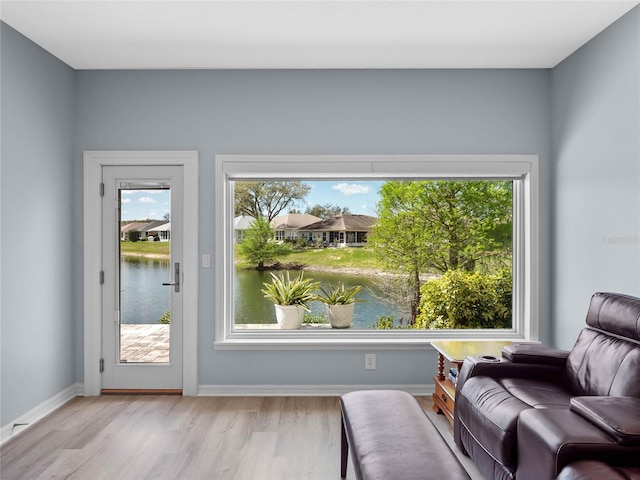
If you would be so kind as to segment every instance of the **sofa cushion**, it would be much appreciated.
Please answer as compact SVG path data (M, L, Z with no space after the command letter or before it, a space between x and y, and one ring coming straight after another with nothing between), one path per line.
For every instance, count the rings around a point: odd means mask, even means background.
M475 440L499 463L510 468L515 468L517 443L516 432L518 417L521 412L532 407L511 395L503 386L494 379L489 377L479 376L470 378L466 382L456 398L456 412L465 428L473 434Z
M575 395L616 396L629 396L640 397L640 344L595 330L591 328L584 328L580 334L567 360L565 372L565 379L568 387Z
M565 378L574 395L619 396L629 396L640 397L640 299L624 295L607 293L596 293L592 297L587 314L586 321L588 327L581 332L567 360Z
M636 341L640 341L640 299L625 295L609 293L597 293L592 296L586 319L587 325L610 333L631 339Z
M571 400L571 394L563 389L556 383L542 381L517 378L505 378L498 381L510 394L531 406L537 408L568 408Z

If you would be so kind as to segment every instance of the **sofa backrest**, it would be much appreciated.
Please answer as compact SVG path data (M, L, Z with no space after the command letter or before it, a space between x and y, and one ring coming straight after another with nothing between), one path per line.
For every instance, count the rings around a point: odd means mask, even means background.
M640 299L625 295L610 293L596 293L591 300L586 319L587 327L583 329L567 359L565 379L574 395L623 396L640 397Z

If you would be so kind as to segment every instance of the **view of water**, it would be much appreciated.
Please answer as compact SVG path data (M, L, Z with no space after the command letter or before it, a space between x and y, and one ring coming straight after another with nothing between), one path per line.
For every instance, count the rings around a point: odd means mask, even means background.
M347 288L356 285L362 285L363 289L358 293L357 297L361 302L356 303L352 328L364 329L377 321L380 316L390 315L396 318L402 317L407 318L407 314L402 312L397 306L389 305L377 298L383 296L373 280L365 275L347 275L334 273L316 272L305 272L305 276L321 283L325 288L330 284L335 286L341 280ZM261 291L264 282L271 282L271 277L268 271L261 272L253 270L236 270L235 285L235 324L276 323L275 312L273 303L265 298ZM319 302L312 302L309 306L312 312L319 313L326 311L325 305ZM299 275L299 271L290 271L291 276Z
M121 265L121 322L136 324L155 324L169 308L171 289L161 284L170 281L169 261L134 257L123 257ZM398 308L381 301L376 295L381 296L379 290L372 279L364 275L348 275L319 272L306 272L305 276L321 282L322 286L334 285L341 280L347 287L362 284L363 288L356 297L362 301L355 305L353 328L363 329L375 322L381 316L390 315L396 318L408 316ZM262 293L263 283L271 280L270 272L260 272L253 270L236 270L235 285L235 324L276 323L274 307L272 302L264 298ZM319 302L314 302L309 306L314 313L324 312L325 306ZM291 276L296 275L300 272L292 271Z
M121 323L130 324L157 324L161 316L169 309L171 288L166 286L162 286L162 282L171 282L171 275L169 269L169 260L163 260L123 256L121 263Z

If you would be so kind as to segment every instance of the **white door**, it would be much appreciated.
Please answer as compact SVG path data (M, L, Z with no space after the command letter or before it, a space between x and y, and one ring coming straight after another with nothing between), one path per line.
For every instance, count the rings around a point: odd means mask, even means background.
M102 166L102 178L104 193L102 203L102 236L96 236L96 241L102 241L102 268L103 273L101 318L102 346L102 390L133 390L180 391L183 384L183 294L184 288L183 265L183 171L181 166Z

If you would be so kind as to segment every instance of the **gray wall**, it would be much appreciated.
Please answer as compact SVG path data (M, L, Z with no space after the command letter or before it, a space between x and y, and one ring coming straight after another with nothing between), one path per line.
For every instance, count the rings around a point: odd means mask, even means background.
M72 266L78 261L78 252L72 250L71 236L76 229L72 204L77 187L72 184L74 124L74 71L4 24L0 22L2 127L1 134L1 270L1 407L0 422L3 426L74 383L77 347L74 336L78 321L73 308L78 298L74 293L78 286L74 282Z
M611 27L555 68L551 74L555 205L552 228L554 249L553 268L553 342L563 348L571 348L583 323L590 296L597 291L611 291L640 296L640 8L637 7Z
M531 154L540 155L541 186L541 337L548 341L549 326L549 220L551 188L549 70L460 70L452 71L83 71L77 73L77 137L74 172L75 218L81 218L81 163L83 150L118 149L184 149L200 151L200 253L213 253L215 228L213 184L215 154L416 154L420 153ZM200 272L199 329L199 385L274 384L278 385L420 384L430 383L435 371L435 354L426 351L378 351L378 370L365 372L363 351L214 351L213 266ZM72 235L80 237L83 231L78 223ZM76 253L75 265L81 265L81 252ZM81 316L77 316L77 330L81 331ZM82 352L80 339L75 347ZM81 372L80 356L76 371Z

